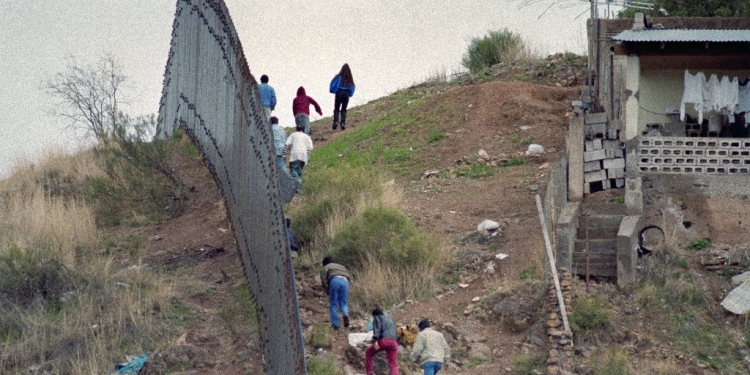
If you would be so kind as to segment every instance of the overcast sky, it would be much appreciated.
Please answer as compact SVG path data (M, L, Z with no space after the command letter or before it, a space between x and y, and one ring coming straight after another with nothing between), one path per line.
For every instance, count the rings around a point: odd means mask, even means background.
M321 104L325 116L332 116L333 97L327 90L329 81L346 61L351 65L357 88L349 107L359 105L419 82L436 73L461 71L460 60L471 38L481 36L489 31L506 28L519 34L540 55L567 51L585 54L585 20L589 3L575 0L415 0L408 1L286 0L225 0L239 35L252 74L259 80L260 75L267 74L279 100L275 113L283 126L293 126L291 103L299 85ZM40 1L0 0L0 177L6 177L10 166L17 158L34 160L46 149L59 145L70 151L76 144L63 129L67 122L50 114L55 102L41 87L56 73L64 71L67 57L74 57L81 65L92 64L106 54L112 54L121 65L128 79L125 93L131 105L125 111L132 115L157 113L175 8L175 0L70 0ZM311 120L320 118L314 113Z

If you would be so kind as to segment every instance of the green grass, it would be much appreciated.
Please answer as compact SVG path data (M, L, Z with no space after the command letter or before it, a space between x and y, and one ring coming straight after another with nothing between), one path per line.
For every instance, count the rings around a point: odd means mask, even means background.
M468 368L474 368L480 365L486 361L483 358L479 357L472 357L470 358L469 359L467 365Z
M511 358L512 368L512 373L516 375L534 375L542 373L541 371L544 367L545 361L544 359L532 357L532 356L527 354L519 357L515 357Z
M463 177L474 178L472 179L478 178L487 177L491 176L495 174L496 168L492 167L485 163L476 163L476 162L467 167L460 168L455 171L456 176Z
M343 375L343 372L336 369L334 364L335 356L330 354L326 355L325 362L319 358L314 356L309 358L307 365L307 375Z
M696 239L691 242L684 248L687 250L699 250L708 248L712 248L715 246L707 239Z
M434 146L438 144L441 140L443 140L445 136L443 132L441 130L437 129L433 129L429 137L428 138L427 142L430 146Z
M610 315L603 303L597 296L592 299L584 298L579 298L574 300L571 305L573 312L570 317L570 326L575 335L583 337L594 337L606 332L611 323Z
M326 323L314 325L310 341L310 345L314 348L318 348L329 349L332 347L332 337L333 331L331 326Z
M619 351L614 346L607 353L606 357L602 362L600 357L596 356L592 359L594 371L593 372L594 375L629 375L634 374L629 370L628 365L627 354Z
M481 38L473 38L467 48L467 52L462 59L462 65L468 69L473 74L480 74L493 65L501 62L510 63L517 61L522 57L525 47L520 35L505 29L503 30L491 31Z
M537 273L537 270L535 266L531 266L531 267L524 269L519 275L519 279L523 281L526 280L537 280L541 278Z

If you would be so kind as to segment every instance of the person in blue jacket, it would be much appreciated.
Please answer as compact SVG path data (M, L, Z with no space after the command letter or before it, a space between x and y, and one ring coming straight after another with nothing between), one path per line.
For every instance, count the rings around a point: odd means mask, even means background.
M275 109L277 102L275 91L269 84L268 86L269 77L265 74L261 76L261 84L259 88L261 99L261 106L265 113L266 120L270 120L271 116L271 112Z
M349 98L353 96L355 91L355 85L349 65L345 63L338 74L333 79L330 84L329 91L335 95L335 101L332 130L336 130L339 123L339 113L341 130L345 130L346 117Z

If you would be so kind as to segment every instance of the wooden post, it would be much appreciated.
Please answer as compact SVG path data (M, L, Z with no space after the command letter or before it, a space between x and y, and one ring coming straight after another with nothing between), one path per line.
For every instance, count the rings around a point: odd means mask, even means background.
M549 260L551 270L556 290L564 327L566 331L570 330L564 301L554 259L553 256L548 231L545 222L543 209L538 193L535 197L545 242L547 256Z

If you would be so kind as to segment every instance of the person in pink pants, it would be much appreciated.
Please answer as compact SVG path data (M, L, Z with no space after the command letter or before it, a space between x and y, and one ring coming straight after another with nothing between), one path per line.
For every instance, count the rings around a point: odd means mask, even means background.
M384 315L381 309L377 308L372 311L373 319L373 343L366 351L365 365L367 375L374 375L373 364L373 357L381 351L385 351L390 370L390 375L399 375L398 362L398 347L396 327L394 322L391 319Z

